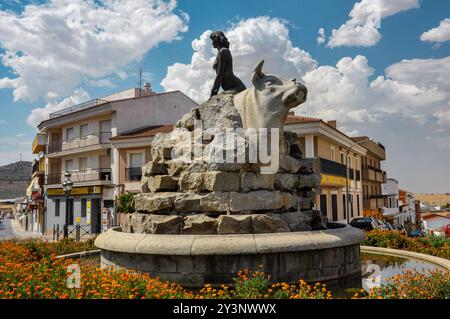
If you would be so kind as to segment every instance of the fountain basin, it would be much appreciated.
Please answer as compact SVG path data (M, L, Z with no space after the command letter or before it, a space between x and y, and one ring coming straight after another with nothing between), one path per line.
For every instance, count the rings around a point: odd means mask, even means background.
M360 250L360 243L364 238L363 232L348 225L337 228L318 231L309 231L282 233L257 234L209 235L166 235L123 233L120 227L111 229L97 237L95 244L101 251L101 267L118 269L125 268L147 273L181 285L187 288L198 288L207 283L217 285L231 282L238 271L245 269L260 270L260 265L271 274L274 282L294 283L301 279L311 282L319 281L327 282L361 275Z

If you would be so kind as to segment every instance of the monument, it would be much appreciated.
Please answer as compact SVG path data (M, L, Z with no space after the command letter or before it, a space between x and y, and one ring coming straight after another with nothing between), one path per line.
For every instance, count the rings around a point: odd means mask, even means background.
M135 213L128 215L122 227L110 230L98 237L95 243L101 250L101 267L127 268L142 271L188 287L200 287L205 283L218 284L229 282L238 271L244 269L257 269L260 264L271 274L274 281L294 282L299 280L322 281L336 280L360 274L359 243L363 238L362 232L349 226L330 224L320 212L313 209L315 195L320 185L320 162L316 159L303 159L295 132L284 132L284 124L290 109L304 103L307 97L307 88L294 80L285 80L279 76L266 74L263 70L264 61L257 62L251 77L252 87L247 89L233 73L228 41L222 32L215 32L210 36L219 53L214 66L217 76L209 99L179 120L171 133L156 135L151 144L152 161L142 167L142 192L134 197ZM220 86L225 90L218 94Z

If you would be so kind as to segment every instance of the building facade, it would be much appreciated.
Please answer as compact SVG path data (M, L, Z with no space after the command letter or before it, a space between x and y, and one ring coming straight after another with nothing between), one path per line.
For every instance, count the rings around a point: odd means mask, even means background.
M151 125L173 123L197 104L181 92L177 91L159 94L138 89L133 89L94 100L50 114L48 119L39 124L39 134L46 134L45 151L45 178L44 183L46 215L45 220L46 233L51 233L56 226L61 230L65 222L65 213L67 208L69 225L80 224L96 233L108 226L114 211L115 198L124 191L123 184L119 179L119 164L122 157L119 149L112 147L111 139L126 132ZM65 171L70 171L73 188L67 201L62 186Z
M303 149L303 156L306 158L317 158L320 160L321 180L321 186L316 195L316 208L326 215L329 221L345 223L355 217L362 216L363 212L363 199L361 175L361 159L365 155L367 150L362 146L356 143L348 136L341 131L337 129L336 121L325 122L321 119L301 117L290 114L287 119L285 126L285 131L292 131L298 134L299 138L299 143ZM348 184L348 210L347 207L347 182Z
M385 147L380 143L374 141L365 136L353 137L354 141L359 143L367 149L366 155L362 157L362 176L363 198L363 216L371 216L381 220L383 217L383 207L385 207L385 197L382 192L382 187L381 185L387 181L387 177L386 172L381 169L381 162L386 159L386 154Z
M382 184L382 193L385 197L385 205L382 209L383 215L383 219L389 222L394 225L402 224L400 220L402 219L400 215L399 200L399 185L397 180L393 178L388 178L386 182Z

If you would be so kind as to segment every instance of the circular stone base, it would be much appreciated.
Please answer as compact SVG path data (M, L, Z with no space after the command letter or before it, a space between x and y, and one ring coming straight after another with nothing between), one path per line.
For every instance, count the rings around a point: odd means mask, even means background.
M118 227L98 236L94 244L101 249L101 267L125 268L140 271L180 285L187 288L199 288L208 283L214 285L231 282L238 272L243 269L258 270L262 269L271 274L274 282L294 283L303 278L306 282L328 282L359 275L361 271L359 243L365 238L363 232L350 226L319 231L310 231L287 233L224 235L163 235L122 233Z

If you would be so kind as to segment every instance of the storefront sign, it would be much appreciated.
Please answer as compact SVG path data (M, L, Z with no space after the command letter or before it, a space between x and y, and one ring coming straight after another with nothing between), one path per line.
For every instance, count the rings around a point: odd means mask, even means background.
M346 185L346 180L344 177L340 177L331 175L322 174L321 177L321 185L324 186L335 186L342 187Z
M91 201L89 200L87 200L86 205L86 224L89 225L90 225L91 221Z
M100 186L94 186L90 187L76 187L71 190L70 195L84 195L97 194L101 194L102 192L102 187ZM57 188L59 189L48 189L47 191L47 195L50 196L64 196L65 194L62 188Z

